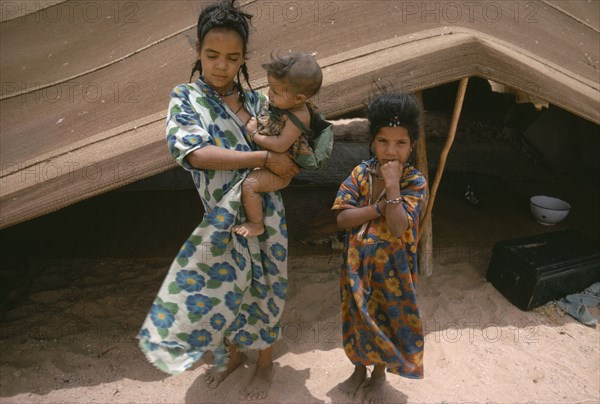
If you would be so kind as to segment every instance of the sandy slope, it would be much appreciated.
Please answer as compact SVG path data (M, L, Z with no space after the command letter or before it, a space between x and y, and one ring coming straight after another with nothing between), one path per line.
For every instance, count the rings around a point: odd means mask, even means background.
M62 275L68 284L62 290L36 292L27 304L12 312L2 327L2 402L158 402L162 403L235 402L239 389L249 379L254 355L250 353L247 365L214 391L205 387L201 377L208 365L202 364L179 376L167 377L147 363L138 349L134 337L164 273L164 262L72 261L46 262L45 276ZM424 380L411 380L389 375L390 402L591 402L599 401L599 330L582 325L551 310L523 312L510 304L483 277L481 267L455 257L437 259L436 276L421 280L419 296L427 331ZM290 265L290 298L285 311L283 339L276 345L276 374L269 402L347 402L336 390L336 385L351 373L352 369L341 348L337 279L338 258L322 257L292 258Z

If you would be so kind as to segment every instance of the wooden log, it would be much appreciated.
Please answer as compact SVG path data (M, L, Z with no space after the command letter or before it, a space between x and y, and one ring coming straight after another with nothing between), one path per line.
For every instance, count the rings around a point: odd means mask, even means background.
M417 254L418 260L418 273L423 276L430 276L433 272L433 253L432 224L431 220L423 221L428 203L428 198L424 203L420 213L420 233L422 231L422 236L418 242L417 246L418 250ZM427 180L429 189L429 183L428 166L426 150L426 142L425 119L421 119L419 127L419 136L415 146L415 163L416 167L424 176ZM416 93L418 99L422 117L424 117L424 109L422 95L422 91Z
M334 141L347 142L363 142L367 143L370 141L369 128L369 123L367 119L363 118L354 118L350 119L329 120L333 125L333 129Z
M453 143L459 118L461 112L465 94L468 81L468 78L461 79L457 93L455 104L448 135L445 145L441 152L434 182L431 188L431 192L425 216L421 225L425 226L428 220L430 219L436 195L443 173L447 157ZM424 227L420 227L417 239L417 244L422 236Z

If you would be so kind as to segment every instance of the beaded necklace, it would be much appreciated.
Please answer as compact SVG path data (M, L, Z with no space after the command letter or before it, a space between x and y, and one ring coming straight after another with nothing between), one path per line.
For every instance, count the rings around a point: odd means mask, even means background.
M235 83L234 83L233 87L228 91L224 93L221 93L216 90L214 90L217 94L223 98L227 97L235 93L236 92L236 88Z

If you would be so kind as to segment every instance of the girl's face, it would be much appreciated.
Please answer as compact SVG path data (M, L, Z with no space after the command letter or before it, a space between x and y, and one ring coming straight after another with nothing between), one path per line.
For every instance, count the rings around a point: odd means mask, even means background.
M373 139L373 149L376 157L381 165L394 160L397 160L401 163L406 163L412 149L410 137L407 129L403 127L381 127Z
M199 54L199 59L202 65L202 72L205 82L217 91L223 93L231 89L234 80L240 68L244 62L244 50L242 38L234 31L218 28L210 30L205 36Z

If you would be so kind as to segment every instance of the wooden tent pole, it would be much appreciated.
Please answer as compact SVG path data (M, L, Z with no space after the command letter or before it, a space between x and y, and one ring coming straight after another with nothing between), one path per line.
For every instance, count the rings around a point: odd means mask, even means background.
M433 272L432 223L430 220L423 224L423 218L427 209L420 210L420 220L422 232L422 236L417 247L418 271L421 276L430 276ZM428 166L426 148L426 139L425 120L421 119L419 127L419 135L415 147L415 163L416 167L423 175L429 184ZM424 117L424 109L422 92L419 90L416 94L421 112L422 117Z
M433 185L431 187L431 192L427 206L427 209L420 228L416 242L418 244L422 235L426 224L430 219L436 195L443 173L447 157L454 140L457 126L461 111L468 81L468 77L460 79L459 87L457 93L454 109L447 139L443 149L442 149Z

